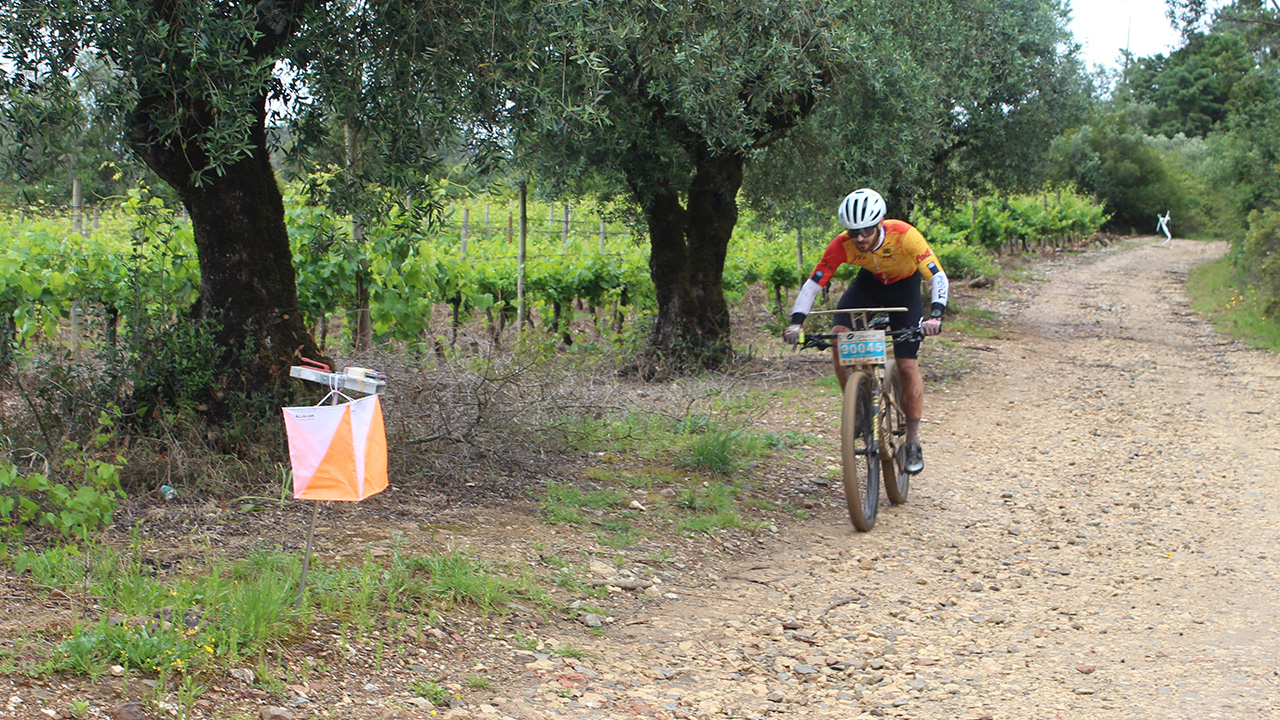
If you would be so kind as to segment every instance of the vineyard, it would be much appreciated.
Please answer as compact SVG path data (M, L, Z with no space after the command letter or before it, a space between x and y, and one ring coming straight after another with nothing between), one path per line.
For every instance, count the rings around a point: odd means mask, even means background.
M600 337L613 337L655 309L644 230L614 209L585 204L548 203L546 213L526 220L527 248L521 263L514 200L497 195L450 207L439 222L424 224L396 214L362 229L360 241L353 240L351 223L292 197L287 209L300 306L323 346L341 341L329 329L342 328L357 309L358 287L366 286L373 337L379 342L442 344L455 341L458 328L477 321L496 343L516 320L521 283L524 291L525 324L574 341L567 331L575 313L586 313ZM68 214L11 214L0 221L0 312L5 319L4 366L10 366L20 348L61 338L74 346L92 337L114 346L121 329L173 324L197 298L200 277L190 225L162 201L134 191L125 203L96 217L92 228L76 234ZM954 279L996 274L1000 255L1074 244L1093 237L1107 217L1099 206L1077 192L1054 190L1035 194L980 198L916 220ZM837 228L833 227L781 228L747 217L737 227L724 268L723 286L731 304L754 284L764 287L779 318L789 309L788 292L797 287ZM837 283L852 276L847 265Z
M1007 628L1069 632L1108 621L1081 611L1098 589L1137 598L1151 588L1102 566L1072 518L1042 507L1080 483L1069 435L1089 426L1080 377L1100 376L1097 429L1119 394L1165 418L1170 395L1132 380L1159 371L1146 345L1115 374L1094 367L1135 331L1116 307L1159 306L1174 367L1199 366L1210 328L1280 348L1280 86L1277 2L1165 3L1178 42L1149 58L1124 50L1107 66L1085 60L1099 23L1080 23L1068 2L884 3L306 0L284 3L0 0L0 594L3 718L463 717L680 716L1014 715L1048 675L1062 681L1031 704L1052 710L1150 702L1117 686L1156 688L1173 708L1208 716L1240 710L1246 694L1219 692L1193 711L1177 688L1122 681L1124 637L1093 653L1039 631L1020 650L1034 673L991 681L987 647ZM837 233L840 198L863 186L882 193L887 215L918 227L952 284L943 332L922 346L923 415L913 362L898 363L899 401L871 402L929 462L911 502L873 533L841 540L824 525L855 453L872 488L884 428L845 396L827 355L782 342L796 296ZM1012 407L1043 411L1002 464L1031 472L984 472L979 445ZM301 501L316 471L381 486L384 446L387 487L364 502ZM928 549L916 577L898 572L903 539L991 569L959 579L950 560ZM807 324L817 330L859 269L846 263L828 277ZM951 497L988 477L1009 522ZM281 411L333 417L302 453ZM1233 559L1189 541L1157 548L1163 560ZM341 387L380 377L380 400L343 409ZM1020 570L994 551L1019 536L1040 548ZM1124 501L1128 521L1156 528L1169 509ZM1266 386L1259 356L1243 355L1234 386ZM1165 610L1183 601L1175 589L1128 604ZM1136 267L1144 282L1113 285L1088 279ZM1178 614L1219 633L1205 601ZM947 603L897 601L921 585ZM1038 365L1022 375L999 370L1032 354ZM772 569L728 574L748 557ZM1239 598L1230 582L1200 597ZM1169 445L1153 430L1129 445ZM1199 415L1250 404L1234 396ZM1108 454L1141 465L1150 452Z

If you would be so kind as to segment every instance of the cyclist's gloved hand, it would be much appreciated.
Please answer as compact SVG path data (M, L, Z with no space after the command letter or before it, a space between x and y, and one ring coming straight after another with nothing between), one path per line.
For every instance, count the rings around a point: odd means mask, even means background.
M792 324L787 327L783 334L783 340L788 344L793 345L797 343L802 330L802 326L798 324Z
M931 318L921 322L921 328L925 336L935 336L941 334L942 322L942 318Z

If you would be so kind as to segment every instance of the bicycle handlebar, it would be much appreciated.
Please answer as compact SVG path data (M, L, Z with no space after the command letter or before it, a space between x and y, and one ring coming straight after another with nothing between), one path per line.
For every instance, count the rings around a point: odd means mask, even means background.
M797 346L803 348L827 349L831 347L831 341L839 336L835 333L819 333L809 334L802 331ZM923 340L925 336L921 325L915 327L885 332L886 336L896 342L901 341L911 342ZM887 325L888 322L886 318L883 323L875 322L871 323L873 329Z

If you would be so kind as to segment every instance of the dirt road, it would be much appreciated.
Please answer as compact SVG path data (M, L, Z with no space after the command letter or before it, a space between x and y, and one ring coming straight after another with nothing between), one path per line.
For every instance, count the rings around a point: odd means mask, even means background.
M733 569L716 584L668 588L678 596L610 634L584 659L527 657L528 681L470 714L525 718L723 717L1084 718L1270 718L1280 716L1280 542L1280 427L1275 402L1280 360L1224 339L1191 314L1181 287L1187 270L1223 248L1181 240L1166 248L1143 243L1048 264L1042 281L995 302L1011 333L983 343L978 370L956 385L930 388L926 410L926 472L915 482L908 505L884 509L872 534L853 533L842 512L827 512L767 557Z

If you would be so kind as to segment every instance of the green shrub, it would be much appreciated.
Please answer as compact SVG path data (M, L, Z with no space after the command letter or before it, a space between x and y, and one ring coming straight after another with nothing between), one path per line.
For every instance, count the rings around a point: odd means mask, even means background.
M1249 214L1249 226L1243 245L1249 280L1257 284L1263 294L1264 308L1267 315L1273 317L1280 315L1280 210L1255 211Z
M917 221L917 226L943 261L944 267L949 274L971 267L970 262L981 265L981 259L954 255L967 251L941 248L968 247L971 252L980 248L990 251L998 251L1016 239L1026 246L1048 242L1056 245L1091 238L1108 219L1103 207L1089 197L1069 188L1048 188L1039 192L1005 196L991 195L974 198L967 203L921 216ZM974 274L988 274L995 268L989 265ZM953 255L950 265L943 253Z
M709 472L718 475L731 475L737 472L746 462L762 453L767 445L763 437L737 429L727 429L713 426L694 436L687 447L678 463L682 466L697 471Z
M987 249L963 244L944 244L931 246L938 257L941 265L948 276L952 278L973 278L986 275L996 275L998 268Z
M118 466L97 460L82 457L68 461L71 467L82 480L77 485L57 482L40 473L23 474L11 463L0 464L0 539L15 541L24 537L27 530L33 527L49 528L70 539L85 539L109 523L123 496L120 487Z

